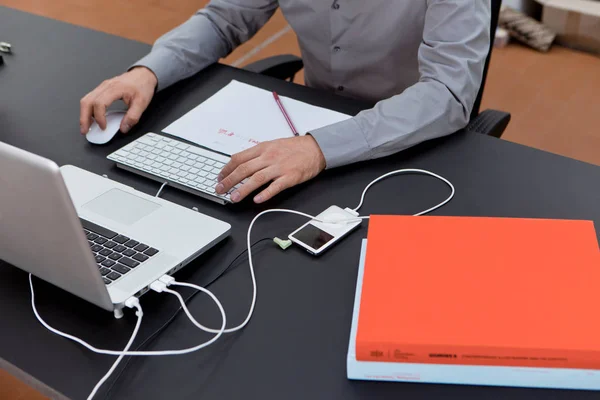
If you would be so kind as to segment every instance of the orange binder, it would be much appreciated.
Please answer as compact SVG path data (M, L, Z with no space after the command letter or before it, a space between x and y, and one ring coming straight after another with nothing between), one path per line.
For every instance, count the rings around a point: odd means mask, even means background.
M583 221L499 218L413 216L372 216L370 220L356 343L356 359L360 361L387 361L391 362L593 369L600 370L600 252L593 222Z

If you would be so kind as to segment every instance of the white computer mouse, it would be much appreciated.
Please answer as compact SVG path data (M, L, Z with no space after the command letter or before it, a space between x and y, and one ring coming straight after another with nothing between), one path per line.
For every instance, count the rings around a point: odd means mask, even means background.
M112 140L115 135L119 131L121 122L127 112L121 111L108 111L106 114L106 129L102 130L96 121L93 122L88 133L86 135L86 139L91 143L100 145L101 144L105 144Z

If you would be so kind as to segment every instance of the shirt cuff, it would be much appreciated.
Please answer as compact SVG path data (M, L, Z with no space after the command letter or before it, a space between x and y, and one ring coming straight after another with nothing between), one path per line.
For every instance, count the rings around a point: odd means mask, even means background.
M172 62L173 54L164 49L153 49L152 51L137 62L129 67L128 71L135 67L145 67L151 70L157 76L157 86L156 90L157 92L175 83L182 74L172 68L177 64Z
M317 142L326 160L326 169L330 169L341 166L369 159L371 155L371 149L360 127L354 118L351 118L346 120L314 130L309 133Z

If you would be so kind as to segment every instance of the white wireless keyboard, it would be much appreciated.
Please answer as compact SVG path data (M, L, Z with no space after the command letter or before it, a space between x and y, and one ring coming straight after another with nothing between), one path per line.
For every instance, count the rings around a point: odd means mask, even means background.
M217 177L224 165L229 161L229 157L180 141L152 133L148 133L106 157L115 162L119 167L146 177L172 186L222 204L231 203L230 194L238 185L225 195L219 195L214 191L217 184Z

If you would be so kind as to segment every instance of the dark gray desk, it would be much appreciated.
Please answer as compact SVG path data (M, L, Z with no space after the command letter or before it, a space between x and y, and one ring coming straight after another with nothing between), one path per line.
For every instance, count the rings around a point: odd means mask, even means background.
M293 247L285 253L264 242L254 250L259 292L256 313L247 328L198 353L186 356L134 359L112 391L110 398L242 399L435 399L593 399L599 393L440 385L350 382L344 374L360 240L367 232L365 227L317 260ZM146 45L0 7L0 37L14 44L14 54L5 58L5 65L0 67L0 140L55 160L59 165L73 164L154 194L158 187L156 183L116 169L104 156L146 131L158 131L234 78L342 112L355 113L366 105L220 65L159 95L136 130L104 147L92 147L78 133L79 98L104 79L119 73L150 49ZM492 138L458 133L449 138L422 145L394 157L325 173L314 181L287 192L266 206L318 212L333 203L344 206L357 204L363 187L384 172L404 167L425 168L444 175L454 183L458 194L437 214L590 219L600 224L600 171L597 167ZM48 332L38 324L31 311L26 274L0 262L0 364L53 397L84 398L113 362L114 357L99 356ZM135 321L130 312L121 320L37 280L39 311L55 326L82 337L100 347L123 348ZM166 187L164 198L231 222L233 226L232 237L181 272L176 278L202 284L223 268L244 248L248 222L261 209L250 204L224 207ZM433 179L406 175L375 186L368 194L363 213L415 213L445 198L447 187ZM230 325L245 318L252 293L247 264L243 259L233 271L211 286L226 308ZM137 344L147 337L178 308L176 299L151 293L141 300L146 314ZM168 349L192 345L206 339L181 316L148 349ZM253 238L282 236L303 221L293 216L275 215L258 222ZM192 303L192 308L207 324L218 325L218 315L213 305L200 295ZM106 396L106 385L98 398Z

